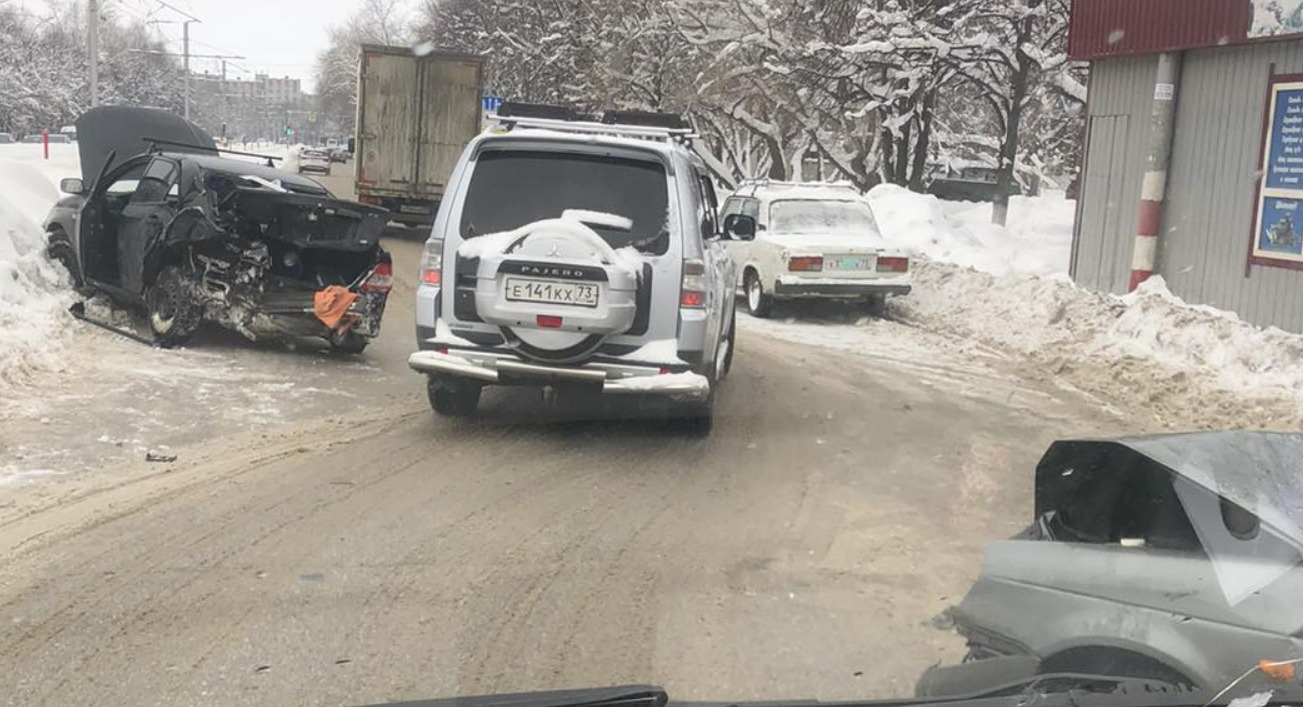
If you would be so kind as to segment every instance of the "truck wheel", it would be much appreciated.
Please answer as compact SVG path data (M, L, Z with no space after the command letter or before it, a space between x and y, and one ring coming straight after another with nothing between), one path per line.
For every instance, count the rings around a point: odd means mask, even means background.
M155 340L161 347L168 348L183 345L195 333L202 321L202 309L194 302L182 272L177 266L166 266L146 292L145 301L149 324Z
M442 378L431 376L428 381L427 388L428 396L434 412L441 416L452 417L469 417L475 415L481 395L482 386L476 383L459 379Z
M772 296L764 292L764 286L756 271L748 270L745 277L745 287L748 310L752 315L758 318L767 318L772 311L773 303Z

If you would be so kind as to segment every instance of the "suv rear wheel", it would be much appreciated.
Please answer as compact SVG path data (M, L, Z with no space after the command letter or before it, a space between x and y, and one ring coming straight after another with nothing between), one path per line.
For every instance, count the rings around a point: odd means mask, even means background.
M744 283L748 310L753 316L760 318L767 318L772 311L773 301L771 296L765 292L763 284L757 273L753 270L747 270Z
M475 414L481 396L482 386L473 382L459 379L430 376L427 385L428 396L433 410L441 416L456 417L468 417Z

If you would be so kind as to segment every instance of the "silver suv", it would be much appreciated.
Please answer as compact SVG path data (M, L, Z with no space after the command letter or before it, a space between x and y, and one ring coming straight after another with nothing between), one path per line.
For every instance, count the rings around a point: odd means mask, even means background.
M470 142L454 172L425 249L416 304L418 351L409 358L410 367L428 375L430 403L439 415L473 415L485 385L535 386L564 395L587 392L673 402L673 415L701 433L710 431L716 387L729 371L733 354L736 268L722 245L727 236L717 221L716 194L704 160L693 150L691 129L665 115L607 114L600 122L548 107L507 105L499 112L496 129ZM734 222L732 238L755 237L746 222Z

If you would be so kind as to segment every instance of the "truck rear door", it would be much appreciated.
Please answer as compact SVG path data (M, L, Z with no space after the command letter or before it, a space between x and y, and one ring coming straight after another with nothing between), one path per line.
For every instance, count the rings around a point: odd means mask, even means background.
M418 166L419 189L421 193L442 195L451 173L467 144L479 131L481 126L482 61L475 58L435 55L422 61L421 75L423 112L419 119L421 132Z
M416 57L367 51L363 58L364 79L361 83L363 93L360 97L358 135L362 148L358 157L358 184L360 188L405 193L411 191L417 180L414 150L418 138L419 92L412 89L417 85L418 66Z

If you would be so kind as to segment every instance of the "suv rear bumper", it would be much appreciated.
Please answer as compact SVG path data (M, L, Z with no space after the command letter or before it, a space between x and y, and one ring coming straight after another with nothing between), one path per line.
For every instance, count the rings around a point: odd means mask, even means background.
M427 351L414 352L409 358L409 366L416 371L427 374L453 376L491 385L521 385L530 386L564 384L598 387L604 395L648 395L697 402L706 400L710 393L710 383L706 377L695 373L664 373L661 366L635 363L592 362L574 366L556 366L527 362L511 355L488 351L468 350Z
M773 295L778 298L856 298L882 294L905 295L912 291L911 279L907 275L902 277L882 278L860 281L841 280L829 281L825 279L784 276L779 277L774 286Z

